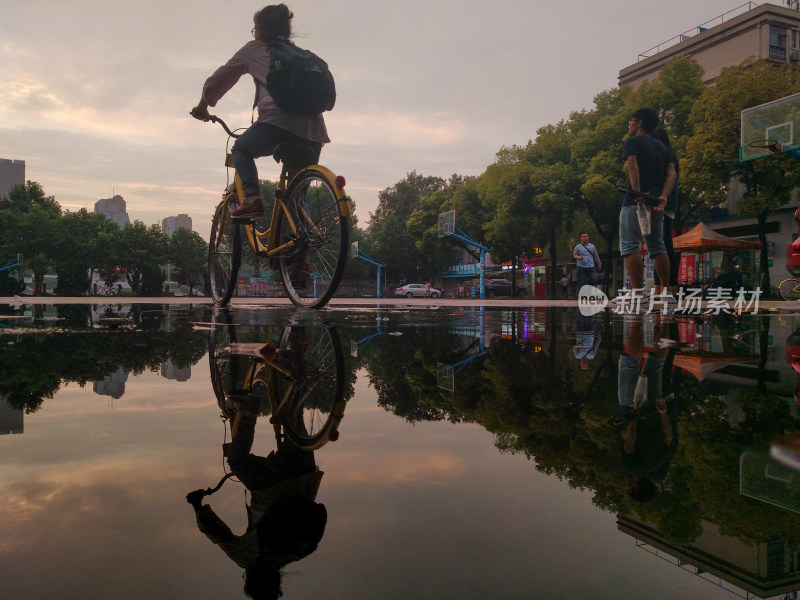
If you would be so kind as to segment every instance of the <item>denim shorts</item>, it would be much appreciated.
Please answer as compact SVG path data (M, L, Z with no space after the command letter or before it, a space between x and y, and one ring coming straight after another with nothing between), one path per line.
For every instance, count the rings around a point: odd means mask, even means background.
M623 409L632 409L634 405L634 396L637 383L640 374L646 376L648 380L647 398L650 403L661 397L662 389L662 374L665 358L648 355L640 372L640 359L631 357L623 354L619 357L618 378L618 402Z
M666 249L663 237L663 211L650 210L651 220L651 235L642 236L636 212L638 206L623 206L620 213L619 222L620 252L623 257L640 252L642 248L641 241L643 236L650 257L665 253Z

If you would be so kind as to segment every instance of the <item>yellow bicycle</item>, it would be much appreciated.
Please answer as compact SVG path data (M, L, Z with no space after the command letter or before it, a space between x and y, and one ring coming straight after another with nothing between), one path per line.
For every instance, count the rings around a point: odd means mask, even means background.
M208 251L208 273L212 298L217 305L226 306L236 289L242 256L242 233L256 255L269 259L272 268L279 270L283 286L288 296L295 305L313 308L323 307L335 293L342 276L348 252L349 220L352 215L350 201L344 190L345 178L335 175L324 166L311 164L308 147L284 142L276 147L272 157L283 165L270 219L248 219L243 222L234 222L230 213L245 200L240 177L236 172L229 152L226 157L226 166L234 172L234 183L228 183L213 218ZM211 115L209 120L220 124L231 138L239 137L218 117Z
M249 334L238 331L229 312L216 317L209 336L209 358L212 387L224 420L230 421L231 435L235 438L240 414L231 402L237 398L259 399L263 411L269 406L269 419L275 431L276 440L280 443L287 439L302 450L315 450L339 437L338 427L343 417L346 404L344 392L344 355L340 340L335 328L323 325L311 326L285 325L266 332L259 329Z

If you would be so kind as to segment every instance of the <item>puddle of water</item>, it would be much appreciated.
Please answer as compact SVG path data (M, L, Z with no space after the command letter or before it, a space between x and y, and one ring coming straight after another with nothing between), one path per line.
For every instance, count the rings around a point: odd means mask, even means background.
M771 597L799 588L800 496L798 473L770 458L770 441L796 429L800 320L786 316L727 318L620 318L606 313L588 318L565 308L524 311L442 307L436 310L332 309L317 312L246 307L223 313L204 306L95 306L47 307L24 318L0 319L0 498L5 532L0 540L0 596L7 598L244 597L242 576L273 589L278 580L286 597L486 598L550 597ZM190 491L213 489L229 473L217 491L186 497Z

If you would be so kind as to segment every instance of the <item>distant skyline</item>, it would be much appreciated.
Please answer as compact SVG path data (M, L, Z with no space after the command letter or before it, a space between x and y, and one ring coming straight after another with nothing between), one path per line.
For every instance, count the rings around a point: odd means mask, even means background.
M337 107L325 116L332 143L323 150L322 163L346 177L362 227L377 206L378 193L413 172L447 178L453 174L480 176L503 146L526 145L540 127L569 118L570 112L592 108L593 96L616 86L619 70L637 61L637 54L742 5L740 0L673 1L668 4L617 0L577 5L570 3L460 0L390 3L363 0L311 1L290 1L297 43L318 53L329 63L337 81ZM189 214L201 236L207 238L212 212L227 181L223 163L227 138L218 126L197 122L187 115L199 98L203 81L249 39L253 13L266 3L244 2L125 0L109 3L98 0L36 1L3 4L0 10L0 53L5 83L0 89L0 156L26 162L26 178L37 182L68 211L92 206L98 198L118 193L126 199L131 219L154 225L168 214ZM213 110L235 127L249 125L254 85L247 75ZM270 158L259 160L260 176L275 179L279 170Z

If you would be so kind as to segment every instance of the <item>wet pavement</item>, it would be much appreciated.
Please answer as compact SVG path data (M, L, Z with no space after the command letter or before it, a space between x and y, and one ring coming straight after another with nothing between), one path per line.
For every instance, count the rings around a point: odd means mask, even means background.
M235 598L282 589L285 598L695 598L780 597L800 589L800 475L792 467L792 434L799 427L800 318L787 303L777 303L760 315L580 315L574 301L397 301L342 300L321 311L300 310L283 303L239 300L229 311L183 300L118 304L63 303L0 304L0 598Z

